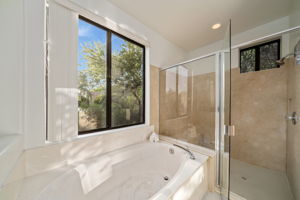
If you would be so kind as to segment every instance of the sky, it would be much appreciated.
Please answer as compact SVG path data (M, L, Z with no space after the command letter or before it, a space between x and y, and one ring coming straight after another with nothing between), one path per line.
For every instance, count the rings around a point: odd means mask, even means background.
M86 42L101 42L102 44L106 44L107 37L106 36L106 31L103 29L94 25L88 23L83 20L79 19L78 40L78 69L79 71L85 69L86 67L85 61L82 56L82 45ZM115 35L112 35L112 52L114 53L120 51L121 47L121 46L125 41L119 37Z

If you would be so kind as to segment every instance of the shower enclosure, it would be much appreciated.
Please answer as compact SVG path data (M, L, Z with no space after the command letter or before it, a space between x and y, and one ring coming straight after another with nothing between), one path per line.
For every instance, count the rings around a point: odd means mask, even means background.
M159 131L160 135L169 137L210 149L216 152L216 161L218 164L216 182L220 190L222 199L228 199L229 191L229 135L232 133L230 109L230 80L231 72L230 68L231 48L231 26L229 22L223 43L220 47L221 51L207 55L185 62L160 70L159 78L160 82L159 87L159 105L160 109L159 118Z
M232 121L236 129L236 136L231 138L231 156L230 179L231 191L246 199L283 200L289 200L300 199L299 191L300 167L299 157L300 158L299 117L300 66L296 59L299 54L297 45L300 40L300 29L297 27L288 30L255 40L247 43L246 48L255 46L259 47L261 63L259 69L245 73L241 72L237 56L233 56L232 75L231 83L232 85L232 105L231 109L232 115ZM273 41L280 41L279 61L274 64L274 68L262 69L266 65L263 61L275 53L267 44ZM237 55L242 47L238 46L233 49L233 55Z
M206 148L216 152L216 181L220 194L220 199L275 200L300 200L300 133L299 125L300 101L300 27L292 28L231 47L231 29L230 24L224 38L220 51L160 70L160 98L159 131L161 135L173 138ZM256 46L263 52L260 56L261 62L261 69L254 68L245 74L241 68L240 51L251 47ZM265 63L263 59L268 60L274 53L263 45L271 41L277 41L280 56L277 61L273 59L272 68L264 68Z

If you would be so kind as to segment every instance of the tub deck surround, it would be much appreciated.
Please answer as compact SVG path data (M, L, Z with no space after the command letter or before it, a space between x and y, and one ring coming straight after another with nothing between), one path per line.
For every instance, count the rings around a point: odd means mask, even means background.
M160 140L161 140L168 143L172 144L176 144L182 146L187 147L191 150L207 156L212 158L215 157L216 153L214 150L204 147L193 144L180 140L171 137L160 135L159 136Z
M79 136L78 138L71 141L49 144L45 146L37 148L31 149L25 151L26 163L26 177L31 176L51 170L69 165L70 164L98 156L102 154L122 148L130 145L139 143L144 141L148 139L149 135L153 132L153 126L144 125L140 125L134 127L124 128L116 130L100 132Z
M33 176L26 178L24 182L24 186L19 196L18 200L45 200L49 199L80 200L95 200L93 199L118 200L140 200L149 199L154 200L171 199L178 200L191 199L195 192L199 191L199 185L201 185L203 195L208 191L207 176L207 167L206 162L209 157L195 152L196 160L191 160L188 154L183 150L164 142L153 143L147 142L142 143L131 145L127 147L66 166Z
M0 135L0 184L0 188L5 184L14 180L10 180L8 179L12 179L10 175L19 158L22 153L23 149L23 139L22 135L18 134L9 134L5 135L4 134Z
M207 167L208 181L208 190L212 192L217 190L216 181L217 171L216 166L217 160L216 162L217 157L216 155L216 151L211 149L193 144L180 140L173 138L167 136L159 135L160 140L167 143L172 144L176 144L181 146L186 147L193 152L195 152L204 155L208 157L207 163Z

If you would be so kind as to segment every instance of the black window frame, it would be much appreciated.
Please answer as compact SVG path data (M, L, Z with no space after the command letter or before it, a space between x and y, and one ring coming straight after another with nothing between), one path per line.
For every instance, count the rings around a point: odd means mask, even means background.
M82 20L90 24L100 28L106 31L107 42L106 45L106 53L107 53L106 57L107 61L106 90L106 126L105 128L101 128L83 131L78 131L78 135L82 135L92 133L103 131L116 129L145 124L145 114L146 116L145 110L146 104L145 106L146 99L145 101L146 95L146 86L145 88L146 80L146 66L145 68L146 62L146 50L145 46L125 36L106 27L101 25L96 22L89 19L81 15L79 15L77 19ZM138 123L130 124L123 125L114 127L111 126L112 117L111 113L112 109L111 77L112 61L112 45L111 38L112 40L112 35L115 35L142 48L143 52L143 82L142 86L143 90L143 99L142 104L143 102L142 113L142 121Z
M253 49L255 50L255 67L254 71L250 71L248 72L260 71L262 70L260 64L260 47L271 44L276 43L277 43L277 60L279 60L281 56L281 38L273 40L267 42L261 43L260 44L245 48L241 48L239 51L239 59L240 73L249 73L247 72L242 72L242 62L241 64L242 59L241 58L242 52L247 51ZM280 68L280 66L281 65L277 64L277 68Z

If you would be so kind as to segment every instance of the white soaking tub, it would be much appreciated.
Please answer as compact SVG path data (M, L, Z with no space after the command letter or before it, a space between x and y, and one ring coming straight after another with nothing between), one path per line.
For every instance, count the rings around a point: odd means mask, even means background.
M207 156L195 153L196 159L192 160L187 152L173 145L161 142L155 143L145 142L117 150L67 167L52 171L29 178L25 182L25 193L21 194L19 199L34 200L145 200L149 199L154 200L164 200L168 199L181 200L194 199L196 194L198 200L207 190L207 173L206 164ZM40 186L34 191L30 191L35 184ZM43 177L47 177L45 182Z

